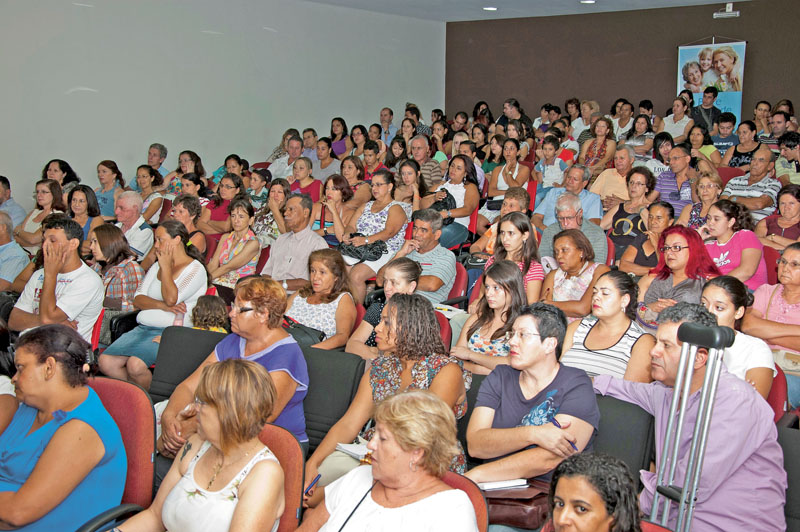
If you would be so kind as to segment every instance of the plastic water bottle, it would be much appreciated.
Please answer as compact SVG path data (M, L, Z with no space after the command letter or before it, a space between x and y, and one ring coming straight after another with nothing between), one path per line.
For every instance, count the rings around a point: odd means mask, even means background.
M173 326L183 326L184 322L184 313L175 313L175 317L173 322Z

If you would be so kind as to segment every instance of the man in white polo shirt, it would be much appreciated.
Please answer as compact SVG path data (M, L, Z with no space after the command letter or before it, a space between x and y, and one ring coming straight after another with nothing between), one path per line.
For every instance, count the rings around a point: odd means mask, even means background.
M154 234L152 229L146 222L141 214L143 202L141 197L138 193L131 191L126 191L119 195L116 201L115 212L118 223L115 225L122 230L126 238L131 249L137 255L137 261L141 261L145 255L149 252L153 245L154 241Z

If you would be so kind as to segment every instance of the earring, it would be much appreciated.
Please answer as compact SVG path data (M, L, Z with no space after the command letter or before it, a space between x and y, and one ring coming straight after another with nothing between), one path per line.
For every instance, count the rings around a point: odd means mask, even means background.
M412 460L410 460L409 463L409 467L412 472L416 472L417 470L416 463Z

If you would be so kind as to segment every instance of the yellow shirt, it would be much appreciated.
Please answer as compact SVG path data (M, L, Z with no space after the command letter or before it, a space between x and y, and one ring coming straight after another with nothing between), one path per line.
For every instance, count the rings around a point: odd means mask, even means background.
M630 199L628 194L626 180L623 176L619 174L615 168L611 168L603 171L597 178L588 191L600 195L602 200L613 195L624 200Z

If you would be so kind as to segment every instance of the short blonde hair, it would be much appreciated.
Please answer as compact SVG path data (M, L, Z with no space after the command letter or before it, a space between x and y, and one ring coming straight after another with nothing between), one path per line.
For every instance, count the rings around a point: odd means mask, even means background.
M417 464L434 476L441 478L449 468L453 459L460 451L457 440L456 421L453 412L441 398L426 390L409 390L391 396L377 405L374 417L375 421L385 426L392 434L402 449L407 452L420 449L424 452L423 456Z
M254 362L240 359L230 359L207 366L203 371L196 393L198 399L217 410L220 427L220 445L223 453L234 445L248 441L258 436L272 412L276 397L276 392L272 379L264 367Z

